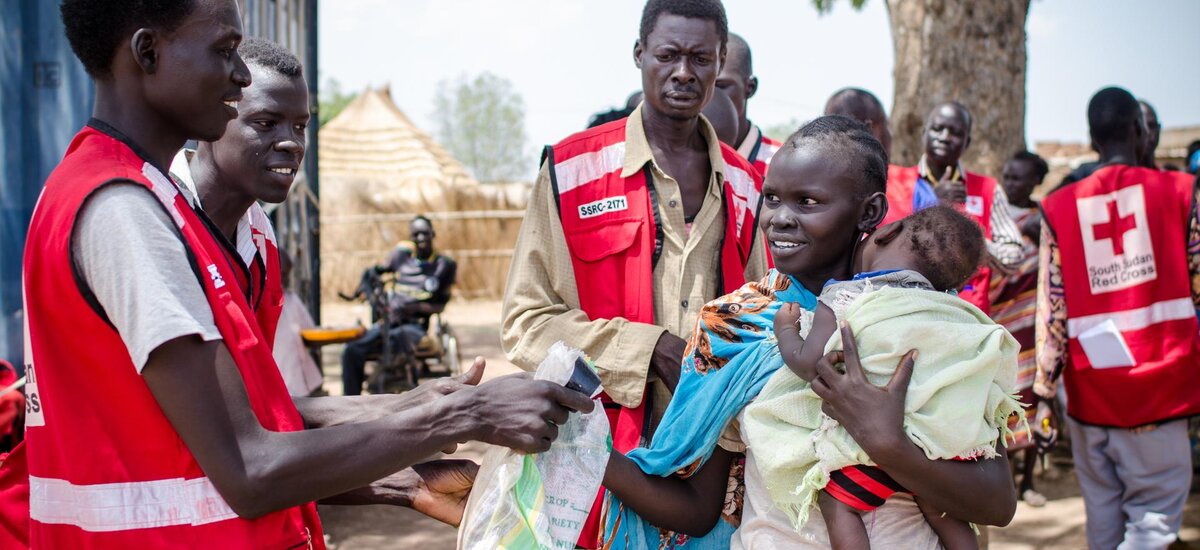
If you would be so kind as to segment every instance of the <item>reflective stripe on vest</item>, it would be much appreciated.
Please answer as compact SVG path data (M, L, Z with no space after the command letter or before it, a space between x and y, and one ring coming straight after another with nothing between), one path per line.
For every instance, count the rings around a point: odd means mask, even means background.
M64 480L29 476L31 498L30 518L41 523L71 525L92 532L103 532L183 525L201 525L236 518L236 514L227 504L207 477L186 480L181 478L150 481L84 485L76 485Z

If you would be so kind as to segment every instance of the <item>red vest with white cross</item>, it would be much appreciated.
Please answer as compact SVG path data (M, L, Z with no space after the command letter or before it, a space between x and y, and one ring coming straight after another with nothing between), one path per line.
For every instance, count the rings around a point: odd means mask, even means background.
M649 166L626 178L621 176L625 157L626 118L573 135L545 151L567 246L570 253L581 308L591 320L621 318L637 323L654 324L653 273L663 238L658 218L658 202L655 187L649 179ZM755 169L731 147L720 144L724 161L722 195L725 200L725 231L716 265L719 291L727 294L745 285L744 273L758 229L756 215L762 181ZM618 407L602 395L612 431L614 448L624 454L640 444L646 419L645 401L632 408ZM590 517L581 542L595 544L598 504Z
M979 174L965 171L966 202L957 208L980 226L985 238L991 238L991 212L998 183L992 178ZM887 186L888 212L881 226L891 223L912 214L914 188L919 177L918 167L901 167L889 165ZM990 268L983 264L965 284L959 296L974 305L985 313L990 312L990 301L988 295L991 273Z
M1064 377L1070 416L1088 424L1128 428L1200 413L1200 342L1187 256L1187 236L1193 201L1192 179L1184 174L1122 165L1106 166L1082 180L1051 193L1042 203L1042 210L1058 244L1068 322L1068 356Z
M87 126L73 140L64 159L48 180L31 222L25 255L27 395L39 405L26 416L26 449L30 487L30 546L34 548L175 548L203 546L232 549L324 547L321 526L313 504L293 507L253 519L240 519L217 491L160 408L114 328L85 297L73 272L70 247L72 229L84 201L97 189L112 182L133 182L151 191L176 224L221 335L239 371L255 418L268 430L293 431L304 429L250 306L234 282L237 277L220 244L168 178L116 137Z

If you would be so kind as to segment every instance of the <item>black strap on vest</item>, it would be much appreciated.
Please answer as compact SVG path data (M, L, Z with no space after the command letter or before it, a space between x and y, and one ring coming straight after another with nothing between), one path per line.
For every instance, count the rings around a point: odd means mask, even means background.
M655 227L655 243L652 258L652 271L655 269L659 261L663 249L665 236L659 211L659 201L657 189L654 181L652 177L652 172L649 163L643 169L645 181L650 199L651 205L651 210Z

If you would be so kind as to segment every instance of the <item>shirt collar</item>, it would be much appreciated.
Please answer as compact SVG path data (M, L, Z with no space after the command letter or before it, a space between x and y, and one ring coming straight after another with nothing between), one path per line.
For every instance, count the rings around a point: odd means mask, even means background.
M621 176L626 179L641 170L648 163L653 163L657 168L645 131L642 116L642 103L637 108L629 115L626 127L625 141L626 145L625 154ZM723 179L725 167L720 143L710 123L701 114L700 118L700 130L706 141L711 165L719 180Z
M748 159L753 162L751 156L761 139L762 132L757 125L751 123L750 128L747 134L740 144L736 148L738 153L744 158Z
M937 183L939 179L933 177L928 167L926 155L922 155L918 164L918 176L932 184ZM949 172L947 179L950 181L965 183L965 173L960 162L948 168Z

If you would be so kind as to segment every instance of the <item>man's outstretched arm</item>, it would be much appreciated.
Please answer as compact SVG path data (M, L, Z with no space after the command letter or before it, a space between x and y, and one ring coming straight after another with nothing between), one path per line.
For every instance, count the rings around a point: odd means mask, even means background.
M534 381L518 376L503 377L480 386L459 391L428 404L366 422L294 432L275 432L263 428L251 408L240 373L222 342L204 342L196 335L173 339L154 350L142 374L157 402L220 494L239 516L251 518L358 489L428 458L441 449L467 440L478 440L527 452L543 452L557 436L557 425L565 421L571 410L591 411L593 404L586 396L548 382Z
M303 420L306 428L311 429L370 421L427 404L438 398L478 384L482 379L486 363L482 357L476 357L470 369L458 376L435 379L421 384L412 390L397 394L386 394L349 396L293 397L293 401Z

